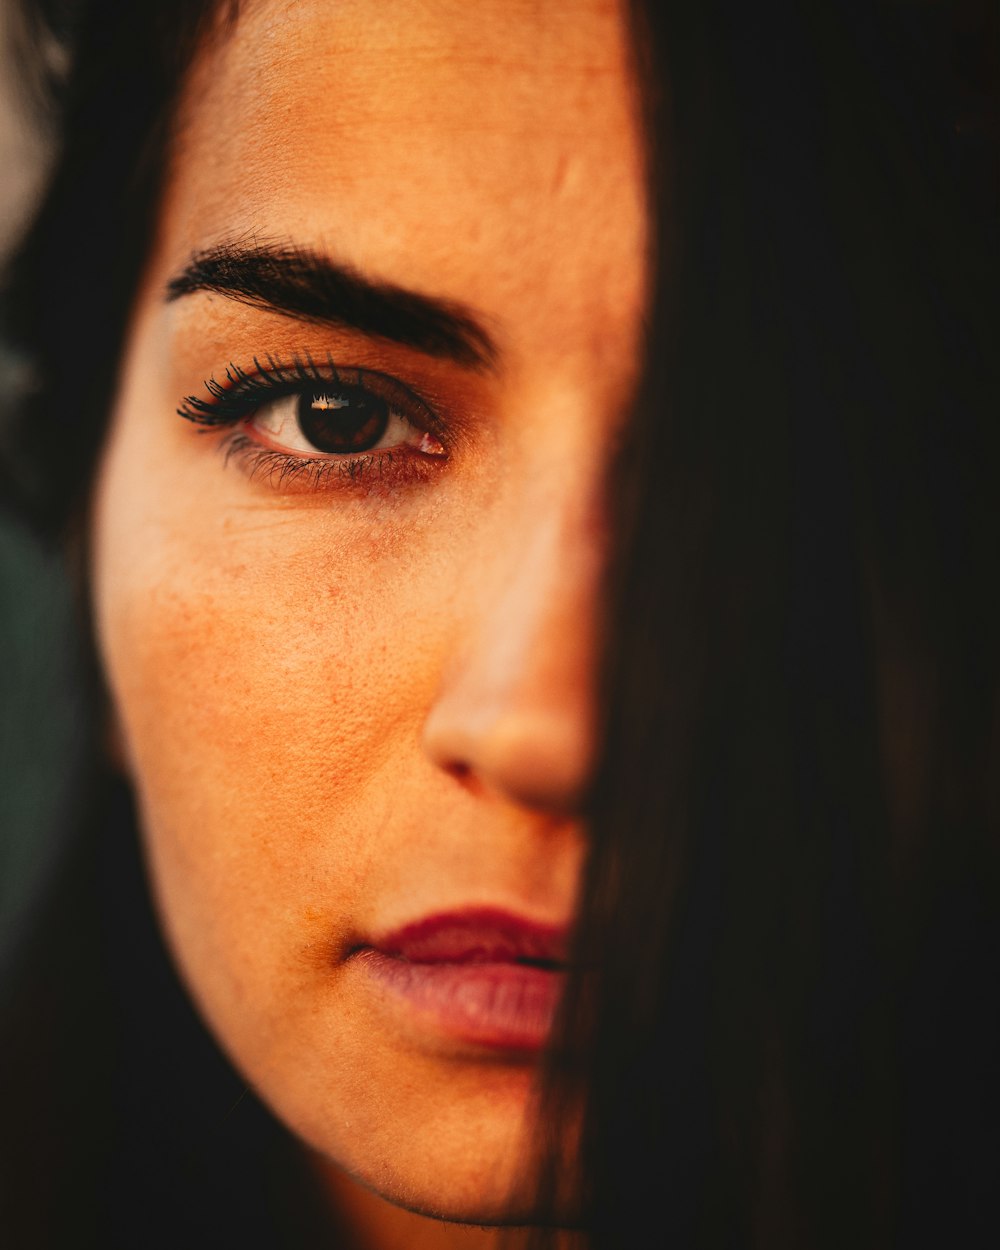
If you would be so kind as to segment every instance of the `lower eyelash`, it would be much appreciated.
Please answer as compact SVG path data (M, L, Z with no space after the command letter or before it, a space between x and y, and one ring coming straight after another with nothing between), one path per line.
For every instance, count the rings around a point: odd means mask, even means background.
M395 448L343 457L301 457L263 447L245 434L235 431L227 436L222 445L225 462L237 459L251 480L262 479L276 489L291 489L316 490L336 479L342 486L374 489L383 481L396 486L402 481L425 478L428 466L420 464L417 458Z

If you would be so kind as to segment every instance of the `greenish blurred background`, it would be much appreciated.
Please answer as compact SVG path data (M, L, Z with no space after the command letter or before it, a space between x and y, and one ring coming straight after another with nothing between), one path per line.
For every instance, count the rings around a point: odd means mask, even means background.
M15 947L17 932L72 826L83 746L77 635L68 584L59 551L43 549L14 517L5 500L0 500L0 961ZM46 146L19 92L12 47L11 12L7 0L0 0L0 255L5 262L31 210L45 166ZM0 422L7 423L16 400L17 363L0 343Z

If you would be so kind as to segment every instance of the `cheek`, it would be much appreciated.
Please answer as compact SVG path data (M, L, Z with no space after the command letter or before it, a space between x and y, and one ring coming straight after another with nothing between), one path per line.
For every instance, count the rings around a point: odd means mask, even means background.
M116 699L124 720L130 760L139 780L174 801L220 793L233 802L251 790L256 803L266 803L274 792L306 804L314 794L325 803L348 801L386 753L384 714L387 689L409 702L404 685L418 687L419 674L395 666L390 652L393 618L372 610L381 597L365 595L347 573L325 561L297 573L277 554L258 545L252 568L235 561L225 543L184 544L180 565L165 572L155 561L109 572L102 600L101 636Z
M101 648L139 801L156 894L169 939L206 1011L245 996L253 984L257 1002L275 1001L258 987L289 982L289 966L315 941L330 944L330 922L346 924L385 843L374 838L402 789L412 804L430 784L419 746L422 721L436 685L448 629L439 569L430 569L421 526L410 526L404 539L393 522L352 507L286 509L268 500L247 508L245 482L201 448L204 473L165 475L135 454L127 434L109 453L98 499L95 538L96 604Z

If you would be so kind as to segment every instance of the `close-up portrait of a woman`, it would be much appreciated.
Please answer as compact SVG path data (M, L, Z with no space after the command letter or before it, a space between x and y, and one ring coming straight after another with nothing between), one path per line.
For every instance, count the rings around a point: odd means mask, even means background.
M997 975L1000 795L1000 262L1000 15L992 0L815 0L5 0L3 94L24 138L20 197L0 224L0 1245L43 1250L490 1250L868 1250L989 1246L1000 1233Z

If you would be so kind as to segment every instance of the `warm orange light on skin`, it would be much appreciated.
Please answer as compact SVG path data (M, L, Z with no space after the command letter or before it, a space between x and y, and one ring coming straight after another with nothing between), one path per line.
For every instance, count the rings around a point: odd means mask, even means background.
M341 956L358 935L469 905L497 907L546 923L570 918L585 844L577 807L593 754L593 667L603 541L602 485L636 375L646 276L646 229L628 35L619 5L588 0L566 4L267 1L249 4L232 34L206 50L190 82L153 256L137 304L94 510L96 601L101 646L139 799L158 906L185 979L219 1040L276 1112L311 1145L396 1202L461 1220L518 1219L508 1195L524 1143L523 1120L534 1069L426 1030L379 1000ZM281 492L218 453L226 434L200 431L174 412L205 380L267 354L325 359L391 374L431 405L450 434L445 458L411 481ZM249 237L306 245L373 278L471 307L499 345L496 371L476 371L354 332L301 323L201 292L167 303L164 287L198 249Z

